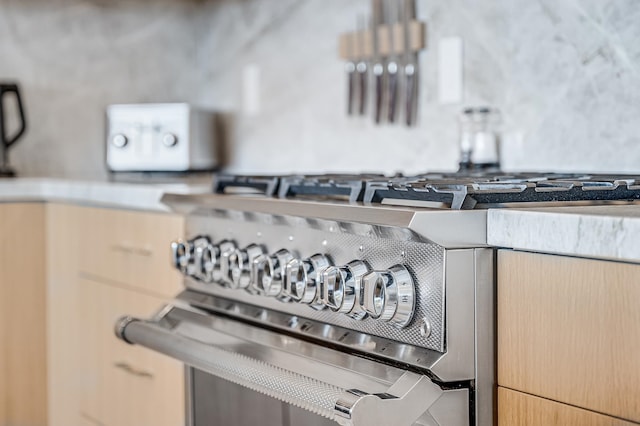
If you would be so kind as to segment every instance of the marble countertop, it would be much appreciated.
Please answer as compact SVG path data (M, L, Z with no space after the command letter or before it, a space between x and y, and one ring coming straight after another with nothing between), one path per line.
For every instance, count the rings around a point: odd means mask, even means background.
M626 261L640 263L640 205L597 206L565 207L518 209L494 209L488 211L487 224L487 241L489 245L530 251Z
M176 193L202 193L210 190L210 184L204 183L134 183L46 178L17 178L0 180L0 201L52 201L67 202L86 205L103 206L138 210L159 211L170 211L169 207L160 202L162 195L167 192Z

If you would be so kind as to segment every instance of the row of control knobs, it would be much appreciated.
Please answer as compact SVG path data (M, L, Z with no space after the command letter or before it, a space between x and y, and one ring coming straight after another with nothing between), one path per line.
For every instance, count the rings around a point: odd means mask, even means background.
M327 256L318 253L302 260L284 248L270 255L261 246L253 244L241 249L233 241L224 240L214 245L207 236L200 236L187 241L176 241L171 244L174 266L185 275L206 283L217 283L231 289L242 289L252 293L276 298L282 301L307 304L316 309L328 308L335 312L342 313L358 320L368 317L390 323L399 328L405 327L411 320L415 305L415 285L409 272L403 265L396 265L384 271L372 271L362 260L354 260L343 266L334 266Z

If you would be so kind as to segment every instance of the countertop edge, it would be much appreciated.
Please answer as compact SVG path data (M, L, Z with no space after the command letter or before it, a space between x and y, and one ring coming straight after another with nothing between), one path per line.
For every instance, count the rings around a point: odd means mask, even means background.
M187 193L199 193L208 189L208 185L175 183L161 184L149 184L95 181L70 180L50 178L24 178L0 182L0 202L50 202L69 203L88 206L169 213L171 209L160 200L166 192Z
M487 219L488 245L526 251L637 263L640 263L640 246L637 242L640 235L640 216L630 216L623 214L630 209L619 209L619 214L615 214L615 207L611 207L611 214L593 214L588 209L581 213L577 209L572 211L563 211L559 209L535 210L489 210ZM636 210L640 213L640 206L634 206Z

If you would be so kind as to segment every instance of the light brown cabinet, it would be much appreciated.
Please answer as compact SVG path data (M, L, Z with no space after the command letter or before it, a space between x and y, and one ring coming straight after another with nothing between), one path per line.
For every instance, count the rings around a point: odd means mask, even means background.
M613 417L535 396L501 387L498 390L499 407L498 420L498 426L632 426L636 424Z
M45 206L41 203L18 203L14 204L0 204L0 425L38 426L47 424L46 363L46 331L45 316L46 308L45 285Z
M77 369L82 379L80 394L80 410L83 417L97 419L105 425L137 425L176 426L184 424L184 391L183 380L184 370L181 364L169 358L139 346L132 346L114 338L113 330L116 320L125 313L148 318L162 303L161 299L111 286L97 281L82 279L78 283L79 309L78 316L83 319L79 326L79 333L83 336L84 351Z
M499 386L583 409L634 422L640 422L640 291L640 265L634 264L501 250L498 257L498 290L497 303L498 325L498 382ZM499 413L511 413L508 418L514 418L512 403L524 397L507 396L506 388L499 391ZM545 403L521 403L517 416L547 419L535 410L545 409ZM598 421L578 424L619 424L606 417L598 417ZM528 424L565 425L563 417L552 417L555 421L548 423L518 423Z
M182 217L174 215L92 208L55 204L49 204L47 213L48 287L48 330L49 340L48 351L49 373L48 389L51 401L49 412L49 426L66 426L78 424L95 424L111 426L164 425L184 425L184 367L178 362L138 347L128 345L118 340L113 332L116 319L125 313L147 317L181 289L181 276L171 267L168 246L170 241L182 235L184 223Z
M172 268L170 258L169 243L182 235L183 219L175 215L106 209L72 207L81 211L76 227L84 230L78 234L81 249L77 260L79 270L86 276L95 277L118 286L123 286L147 294L168 297L174 296L179 289L181 280L177 271Z

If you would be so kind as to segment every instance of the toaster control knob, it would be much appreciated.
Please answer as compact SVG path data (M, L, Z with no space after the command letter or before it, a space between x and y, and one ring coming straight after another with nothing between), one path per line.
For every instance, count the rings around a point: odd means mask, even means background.
M183 275L187 275L189 271L189 266L192 261L193 253L193 244L188 241L179 240L171 243L172 261L174 267L180 271Z
M286 266L285 281L285 293L294 301L307 304L317 304L319 295L318 290L323 271L330 266L330 262L327 257L321 254L316 254L307 259L301 260L296 258L291 260Z
M260 293L273 297L287 298L283 291L284 276L286 272L286 265L295 257L288 251L283 249L270 256L265 254L259 256L254 259L252 267L252 282L255 289Z
M111 144L117 148L124 148L128 143L128 139L124 134L120 133L113 135L112 139L111 137Z
M333 311L348 314L356 319L362 319L367 314L360 308L360 297L362 281L362 277L370 270L362 261L356 260L345 266L327 268L323 274L321 287L323 292L322 298L324 303Z
M362 305L365 311L373 318L389 322L398 328L403 328L411 321L415 307L415 286L412 278L408 270L403 265L396 265L385 271L374 271L366 275L363 279L363 296Z
M210 283L213 281L213 272L217 255L216 250L207 236L200 236L192 240L194 255L194 269L193 276L203 282Z
M177 136L175 134L171 133L165 133L162 137L162 142L164 146L169 147L171 147L176 146L179 140Z
M263 249L259 245L252 244L243 249L236 249L229 255L228 262L229 266L227 274L227 282L232 289L248 289L251 282L251 267L253 260L264 253Z
M213 279L222 285L231 286L230 273L230 259L237 248L233 242L225 240L217 244L218 254L218 261L213 272Z

